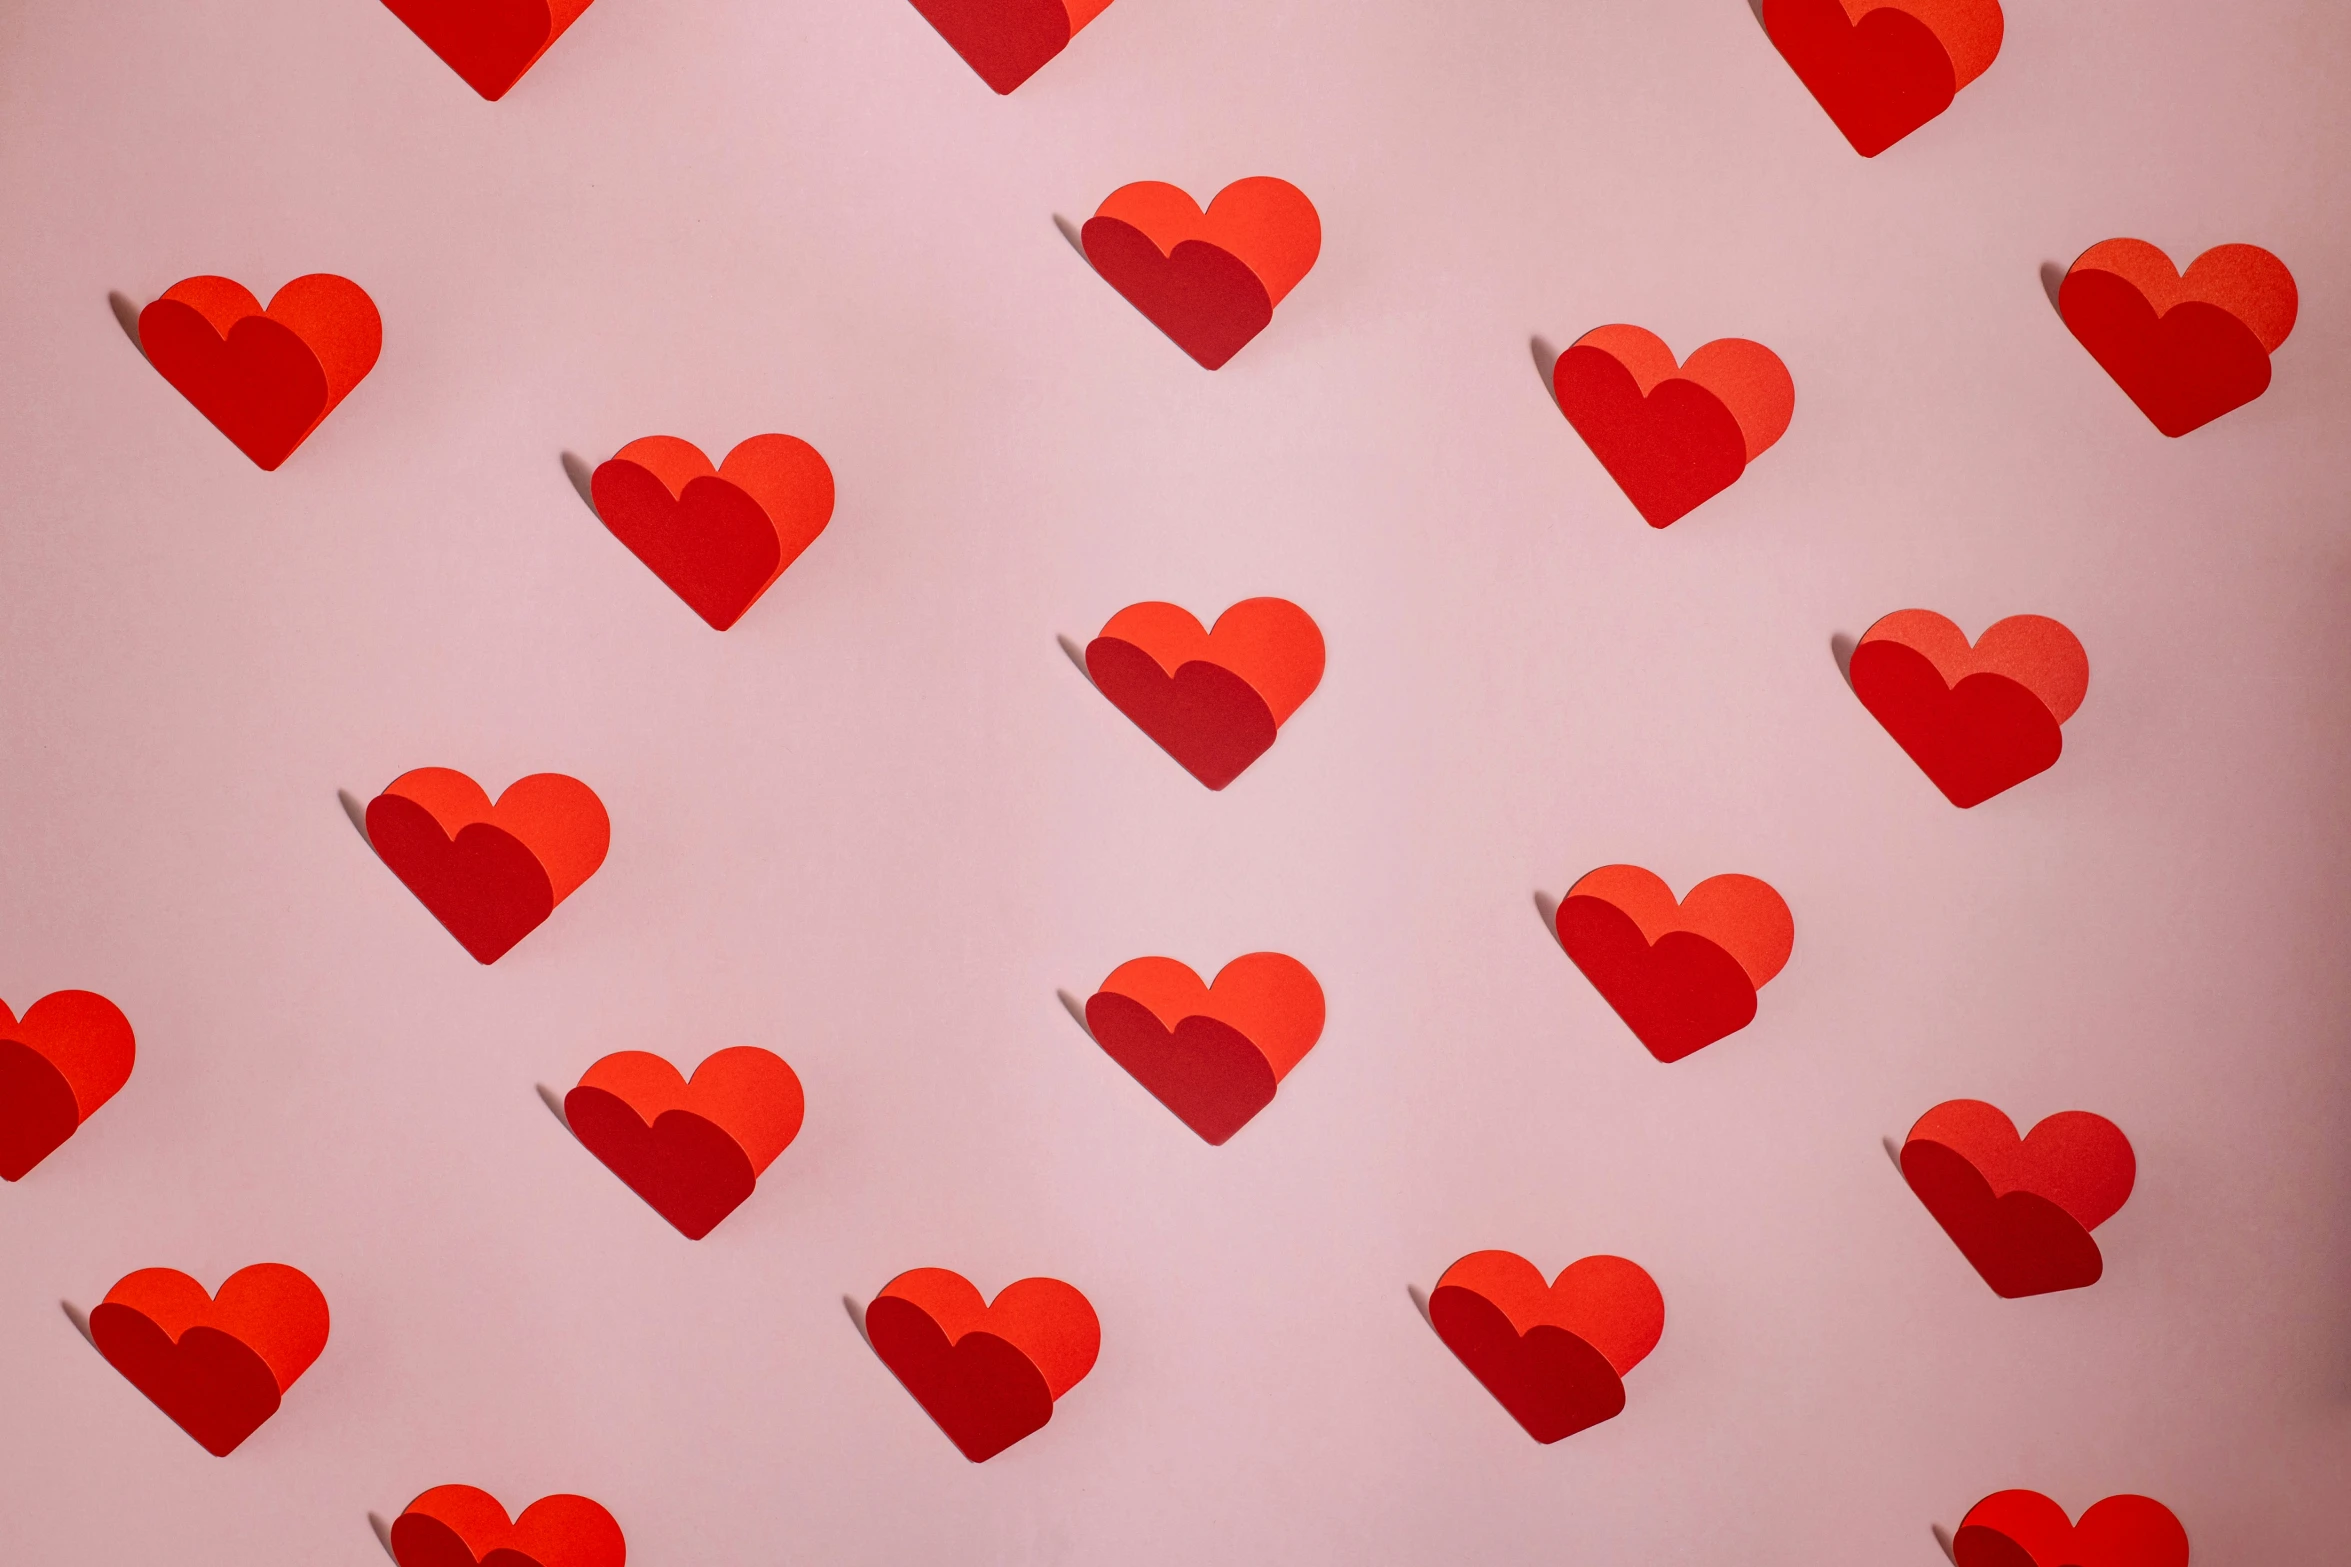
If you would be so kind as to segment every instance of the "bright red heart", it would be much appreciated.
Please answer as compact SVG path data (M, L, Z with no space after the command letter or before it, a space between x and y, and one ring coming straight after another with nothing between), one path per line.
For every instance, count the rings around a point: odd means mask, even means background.
M1954 95L1992 65L2004 38L2004 16L1997 0L1765 0L1761 14L1770 39L1858 153L1871 158L1950 108Z
M135 1064L135 1038L129 1021L110 1001L90 991L57 991L36 1001L20 1019L0 1000L0 1180L18 1181L67 1139L126 1084Z
M1005 1287L990 1305L963 1276L946 1269L924 1268L903 1273L886 1285L864 1313L865 1329L874 1352L971 1462L982 1462L1041 1428L1050 1420L1055 1402L1091 1371L1100 1350L1099 1320L1082 1292L1056 1279L1028 1277Z
M540 1497L512 1521L494 1495L467 1484L435 1486L412 1501L390 1528L390 1549L399 1567L625 1567L625 1536L609 1511L590 1498L569 1493Z
M913 0L914 7L997 94L1009 94L1067 46L1077 32L1109 6L1112 0Z
M384 0L386 6L484 99L499 100L584 11L593 0Z
M1997 1295L2010 1299L2088 1286L2102 1277L2102 1255L2089 1233L2125 1204L2135 1181L2135 1155L2125 1135L2112 1122L2089 1112L2065 1111L2046 1117L2022 1140L2009 1116L1988 1102L1956 1099L1934 1107L1913 1126L1901 1151L1902 1172L1916 1195Z
M367 837L379 856L478 962L491 964L547 919L555 907L599 868L609 847L609 818L589 787L562 774L533 774L517 781L492 805L486 792L467 775L445 768L422 768L401 775L367 807Z
M1282 953L1258 952L1235 958L1205 987L1194 970L1173 959L1155 956L1131 960L1114 970L1085 1005L1087 1028L1101 1048L1207 1143L1221 1145L1272 1101L1278 1084L1318 1040L1325 1020L1324 994L1309 969Z
M723 631L734 625L827 526L835 504L832 471L814 447L796 437L769 433L744 440L715 469L698 447L675 437L653 436L631 442L594 471L591 487L598 516L612 533L713 628Z
M622 1051L597 1060L564 1099L565 1119L579 1141L659 1213L690 1239L701 1239L753 1192L757 1178L796 1137L804 1117L804 1094L797 1076L783 1059L756 1046L721 1049L698 1065L689 1084L667 1060L643 1051Z
M264 471L277 469L373 367L381 349L381 319L370 297L350 280L329 274L310 274L287 282L264 311L254 295L231 279L202 275L178 282L139 314L139 344L155 370Z
M1086 650L1087 671L1102 694L1209 789L1221 790L1274 743L1279 728L1320 683L1326 654L1319 629L1300 607L1279 598L1254 598L1230 606L1210 632L1181 607L1156 601L1133 605L1113 616Z
M1796 389L1779 356L1760 344L1737 338L1710 341L1679 365L1664 340L1638 326L1616 324L1589 331L1560 356L1553 367L1553 394L1564 415L1653 529L1666 527L1740 478L1746 465L1779 440L1792 419Z
M2271 383L2271 356L2289 337L2298 314L2298 292L2291 273L2277 257L2255 245L2226 244L2204 252L2180 275L2162 250L2143 241L2124 238L2099 243L2075 261L2059 290L2059 310L2072 333L2164 435L2177 438L2262 395Z
M2168 1508L2151 1498L2129 1494L2110 1496L2092 1505L2074 1525L2060 1505L2038 1492L2010 1489L1985 1498L1967 1513L1951 1544L1956 1567L2189 1567L2190 1545L2184 1529Z
M1554 924L1561 946L1650 1052L1661 1062L1674 1062L1746 1026L1756 1015L1758 991L1783 968L1793 950L1793 915L1775 890L1760 879L1731 873L1702 880L1678 905L1665 881L1638 866L1612 865L1591 872L1574 885L1558 907Z
M2078 710L2086 694L2090 672L2086 652L2068 627L2036 614L2015 616L1994 623L1972 647L1960 627L1936 612L1915 609L1895 612L1874 623L1855 647L1847 669L1850 682L1861 702L1952 803L1968 809L2053 766L2062 751L2061 725Z
M1206 369L1219 369L1271 322L1272 311L1316 263L1321 245L1320 219L1309 199L1293 185L1271 177L1251 177L1228 185L1204 211L1182 189L1156 180L1129 184L1112 193L1081 230L1083 249L1100 276Z
M109 1363L210 1453L225 1457L279 1409L281 1397L315 1361L328 1341L329 1317L326 1298L306 1275L284 1264L262 1263L241 1269L226 1280L215 1298L190 1276L169 1268L140 1269L119 1281L88 1317L89 1336Z
M1588 1256L1568 1266L1548 1285L1535 1265L1513 1252L1489 1250L1465 1256L1446 1271L1428 1300L1428 1319L1446 1345L1538 1443L1550 1444L1616 1415L1626 1406L1622 1377L1652 1351L1663 1333L1663 1297L1646 1271L1623 1257Z

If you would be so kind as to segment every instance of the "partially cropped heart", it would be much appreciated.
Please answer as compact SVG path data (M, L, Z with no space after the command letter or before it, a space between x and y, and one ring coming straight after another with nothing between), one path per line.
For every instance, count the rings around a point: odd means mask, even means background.
M52 992L29 1007L21 1020L0 1000L0 1180L18 1181L76 1132L81 1124L125 1086L135 1064L135 1038L129 1020L108 999L86 990Z
M1950 1545L1956 1567L2190 1567L2190 1543L2175 1514L2153 1498L2130 1494L2110 1496L2092 1505L2074 1524L2062 1507L2047 1496L2028 1490L2008 1490L1983 1498L1964 1518Z
M912 0L915 7L995 93L1009 94L1067 46L1077 32L1109 6L1112 0Z
M1226 186L1203 211L1181 188L1155 180L1129 184L1112 193L1081 230L1085 253L1103 279L1206 369L1217 370L1270 323L1274 309L1316 263L1321 245L1320 217L1304 193L1280 178L1252 177Z
M2102 1116L2076 1110L2045 1117L2021 1140L2011 1119L1995 1106L1980 1101L1954 1100L1934 1107L1913 1126L1900 1153L1904 1176L1916 1195L1992 1289L2005 1299L2086 1287L2102 1277L2103 1257L2090 1233L2124 1205L2135 1182L2135 1155L2123 1131Z
M1537 1442L1550 1444L1616 1415L1626 1406L1623 1377L1655 1348L1664 1327L1664 1299L1648 1272L1623 1257L1588 1256L1568 1266L1548 1285L1533 1263L1510 1251L1481 1251L1462 1258L1446 1271L1428 1300L1429 1321L1448 1347Z
M1894 612L1873 624L1855 647L1847 671L1853 690L1867 709L1955 806L1970 808L2053 766L2062 752L2061 725L2080 708L2090 679L2086 650L2067 627L2048 617L2021 614L1995 623L1971 646L1960 627L1937 612L1916 609Z
M1769 884L1747 875L1719 875L1698 883L1678 905L1665 881L1639 866L1611 865L1592 872L1577 882L1555 912L1557 940L1598 991L1658 1061L1675 1062L1746 1026L1756 1016L1758 991L1780 971L1793 951L1794 927L1787 905Z
M493 806L486 792L465 773L428 767L405 773L369 804L365 817L369 841L383 861L479 963L491 964L547 919L555 907L598 870L609 847L609 817L587 785L561 774L532 774L513 783Z
M414 1499L390 1527L390 1550L399 1567L625 1567L625 1536L609 1511L589 1497L560 1493L540 1498L511 1520L494 1495L467 1484L437 1485Z
M688 1082L669 1061L647 1052L625 1051L606 1056L592 1065L564 1100L565 1120L582 1144L678 1230L698 1241L752 1194L757 1179L800 1132L805 1106L802 1086L788 1063L765 1049L743 1045L719 1051L702 1062Z
M867 1307L863 1321L872 1349L970 1462L982 1462L1045 1426L1057 1400L1091 1371L1100 1350L1100 1322L1083 1293L1056 1279L1034 1277L1008 1284L989 1305L969 1281L948 1269L920 1268L897 1276Z
M1279 598L1254 598L1232 605L1209 632L1189 611L1159 601L1133 605L1113 616L1086 650L1086 668L1101 693L1209 789L1221 790L1273 744L1279 728L1319 685L1326 655L1320 630L1302 608Z
M1560 355L1553 368L1553 392L1561 411L1650 526L1663 529L1739 479L1749 463L1779 440L1793 418L1794 381L1777 355L1763 345L1742 339L1720 339L1703 345L1680 364L1664 341L1642 327L1618 324L1589 331Z
M279 290L265 312L254 295L233 279L202 275L178 282L139 314L139 344L156 370L260 468L274 471L374 367L382 344L381 318L368 294L347 279L327 273L297 277Z
M591 487L598 516L612 533L715 630L727 630L752 606L825 528L833 512L836 491L830 468L814 447L794 436L767 433L739 443L715 470L699 448L677 437L655 436L632 441L594 471Z
M484 99L499 100L587 8L593 0L383 0L387 7Z
M1098 1045L1202 1139L1220 1146L1273 1100L1277 1086L1320 1038L1325 1016L1324 994L1311 972L1295 959L1270 951L1236 957L1206 986L1193 969L1174 959L1147 956L1121 964L1085 1004L1086 1025Z
M187 1274L168 1268L144 1268L121 1279L87 1318L91 1339L109 1363L211 1454L225 1457L278 1410L282 1396L322 1353L330 1331L326 1298L306 1275L287 1265L263 1262L240 1270L226 1280L215 1298Z
M1858 153L1871 158L1949 109L1956 93L1981 75L1997 58L2004 36L2004 16L1998 0L1764 0L1760 13L1770 40Z
M2282 260L2256 245L2226 244L2204 252L2181 275L2163 251L2144 241L2122 238L2094 245L2073 263L2059 290L2059 310L2072 333L2162 433L2177 438L2264 394L2271 382L2271 355L2289 338L2298 314L2298 290Z

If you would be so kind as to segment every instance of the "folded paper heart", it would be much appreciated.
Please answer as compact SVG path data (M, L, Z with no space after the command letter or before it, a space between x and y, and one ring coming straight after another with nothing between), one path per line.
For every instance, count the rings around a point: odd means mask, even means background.
M914 7L997 94L1009 94L1067 46L1077 32L1109 6L1112 0L913 0Z
M1315 265L1321 245L1320 217L1306 195L1277 177L1251 177L1235 182L1217 194L1204 212L1181 188L1155 180L1129 184L1113 192L1081 230L1083 249L1099 275L1204 368L1217 370L1270 323L1273 310Z
M2181 436L2262 395L2271 383L2271 355L2288 339L2298 315L2298 291L2289 269L2272 253L2249 244L2224 244L2201 254L2181 275L2161 249L2141 240L2120 237L2093 246L2074 262L2059 289L2059 310L2068 328L2157 428L2170 438Z
M593 0L383 0L387 7L484 99L499 100L583 12Z
M989 1305L966 1279L951 1270L924 1267L897 1276L867 1307L863 1321L872 1349L969 1461L983 1462L1047 1424L1057 1400L1091 1371L1101 1346L1099 1320L1083 1293L1056 1279L1033 1277L1010 1283Z
M1770 40L1859 154L1873 157L1948 109L1956 93L1984 73L1998 55L2004 36L2004 16L1998 0L1764 0L1760 13Z
M129 1021L108 999L88 991L69 990L51 993L30 1006L21 1019L0 1000L0 1180L18 1181L63 1143L126 1084L135 1063L135 1038Z
M1121 964L1084 1006L1088 1029L1101 1048L1201 1138L1213 1145L1223 1144L1272 1100L1278 1085L1319 1039L1325 1020L1324 994L1310 970L1282 953L1258 952L1235 958L1206 986L1192 968L1172 958L1144 957Z
M1573 886L1556 910L1555 931L1564 950L1650 1052L1661 1062L1675 1062L1746 1026L1756 1016L1758 991L1782 969L1793 951L1793 915L1774 888L1754 876L1722 874L1698 883L1678 905L1667 883L1642 867L1612 864L1591 872Z
M1589 331L1560 355L1553 368L1553 388L1558 407L1652 528L1666 527L1741 478L1746 466L1781 438L1793 417L1794 381L1777 355L1761 344L1742 339L1720 339L1701 346L1679 365L1665 341L1641 327L1615 323Z
M381 859L479 963L491 964L547 919L553 909L600 867L609 846L609 819L600 801L585 784L561 774L532 774L513 783L493 806L486 792L467 775L450 769L425 767L401 775L367 806L367 837Z
M625 1536L609 1511L590 1498L565 1493L541 1497L510 1522L504 1507L491 1494L468 1484L437 1485L414 1499L390 1527L390 1550L399 1567L626 1567Z
M2061 727L2082 705L2090 678L2086 651L2071 631L2058 621L2037 615L2012 616L1995 623L1971 646L1959 626L1934 611L1912 609L1892 613L1874 623L1855 646L1847 670L1852 689L1866 708L1956 807L1972 807L2053 766L2062 752Z
M210 1453L225 1457L277 1411L283 1396L319 1356L329 1337L329 1313L325 1297L304 1273L283 1264L261 1263L232 1273L214 1297L187 1274L168 1268L139 1269L120 1280L88 1315L89 1334L106 1361Z
M594 471L591 488L599 518L617 538L713 628L723 631L734 625L827 526L835 504L832 471L814 447L794 436L769 434L751 437L735 447L717 469L697 446L675 437L655 436L632 441Z
M1286 600L1268 597L1244 600L1225 610L1211 632L1182 607L1155 601L1130 606L1112 617L1086 649L1086 669L1102 694L1209 789L1221 790L1273 744L1280 727L1317 687L1324 671L1325 651L1320 630L1303 610Z
M1982 1101L1954 1100L1934 1107L1913 1126L1901 1150L1900 1164L1909 1186L1995 1293L2010 1299L2089 1286L2102 1277L2102 1255L2090 1233L2124 1205L2135 1182L2135 1155L2122 1130L2101 1116L2081 1111L2064 1111L2043 1119L2022 1140L2006 1113Z
M765 1049L745 1046L721 1050L704 1060L688 1082L666 1059L643 1051L619 1051L594 1063L564 1099L565 1120L581 1143L686 1237L699 1240L753 1193L757 1179L798 1134L805 1114L802 1085L788 1063Z
M323 272L295 278L279 290L265 310L244 286L221 276L196 276L175 284L139 314L139 344L156 371L264 471L276 470L374 366L382 345L381 317L359 285Z
M2150 1497L2126 1494L2107 1497L2086 1510L2078 1524L2070 1522L2064 1509L2050 1498L2030 1490L2008 1490L1985 1498L1969 1511L1951 1542L1955 1567L2189 1567L2190 1547L2186 1532L2170 1509Z
M1623 1377L1653 1350L1663 1333L1665 1302L1647 1271L1626 1259L1605 1255L1588 1256L1568 1266L1548 1285L1533 1263L1510 1251L1488 1250L1467 1255L1448 1269L1428 1298L1428 1317L1441 1339L1537 1443L1550 1444L1616 1415L1626 1406Z

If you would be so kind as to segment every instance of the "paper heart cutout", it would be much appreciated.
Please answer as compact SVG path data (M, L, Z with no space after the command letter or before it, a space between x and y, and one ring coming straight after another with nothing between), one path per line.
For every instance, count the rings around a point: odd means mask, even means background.
M216 1298L186 1273L167 1268L140 1269L124 1277L88 1315L89 1336L109 1363L211 1454L225 1457L277 1411L282 1397L318 1357L329 1338L329 1313L325 1297L305 1274L284 1264L262 1263L243 1268L225 1280Z
M555 907L599 868L609 847L609 819L599 799L585 784L561 774L528 775L509 786L493 808L487 793L467 775L447 768L421 768L402 774L367 806L367 838L382 860L479 963L491 964L547 919Z
M2083 645L2063 623L2038 615L2011 616L1992 625L1972 646L1958 625L1936 612L1916 609L1895 612L1876 621L1855 646L1847 678L1862 703L1955 807L1972 807L2053 766L2062 752L2061 725L2079 709L2088 688L2089 666Z
M1212 632L1180 606L1155 601L1132 605L1113 616L1085 651L1087 671L1102 694L1209 789L1220 791L1272 745L1280 727L1319 685L1325 662L1324 639L1310 616L1286 599L1263 597L1236 602L1219 617Z
M1231 960L1208 986L1185 964L1163 956L1134 959L1115 968L1085 1005L1087 1028L1101 1048L1201 1138L1220 1146L1273 1100L1277 1086L1318 1041L1325 1022L1325 994L1306 966L1283 954L1257 951Z
M1157 180L1129 184L1113 192L1080 231L1084 251L1099 275L1204 368L1217 370L1270 323L1273 310L1314 266L1321 246L1320 216L1302 191L1278 178L1252 176L1226 186L1203 211L1185 191Z
M757 1179L798 1135L806 1106L800 1081L785 1060L759 1047L740 1046L717 1051L696 1067L690 1083L666 1059L643 1051L614 1052L593 1064L564 1099L565 1119L579 1141L687 1238L699 1240L753 1193Z
M1719 339L1703 345L1679 365L1665 341L1638 325L1613 324L1588 331L1557 358L1552 388L1560 410L1652 528L1664 528L1739 479L1748 463L1781 439L1792 418L1795 396L1792 378L1778 356L1762 344L1742 339Z
M1622 1377L1652 1351L1663 1333L1664 1301L1652 1278L1638 1265L1620 1257L1596 1254L1570 1264L1548 1285L1532 1262L1510 1251L1487 1250L1465 1256L1448 1269L1428 1298L1428 1319L1446 1345L1538 1443L1550 1444L1616 1415L1626 1406Z
M2168 1508L2150 1497L2126 1494L2107 1497L2086 1510L2078 1524L2070 1523L2063 1508L2047 1496L2028 1490L2007 1490L1986 1497L1967 1513L1951 1544L1956 1567L2188 1567L2191 1549L2184 1529Z
M1982 1101L1954 1100L1934 1107L1912 1127L1899 1158L1907 1184L1997 1295L2011 1299L2089 1286L2102 1277L2102 1255L2090 1233L2124 1205L2135 1183L2135 1156L2127 1137L2109 1120L2087 1112L2066 1110L2043 1119L2022 1140L2006 1113Z
M71 1137L81 1124L125 1086L135 1064L135 1039L129 1020L108 999L88 991L66 990L43 996L20 1019L0 1000L0 1179L16 1182Z
M1010 93L1065 48L1083 27L1106 9L1112 0L913 0L914 7L994 91L1001 95Z
M1873 157L1948 109L1956 93L1984 73L1998 55L2004 36L2004 17L1998 0L1764 0L1760 15L1771 41L1859 154Z
M320 273L294 278L276 293L265 312L251 292L229 278L202 275L180 281L143 309L138 320L139 344L156 371L264 471L276 470L374 366L381 350L381 318L368 294L346 278Z
M1642 867L1612 864L1591 872L1573 886L1557 908L1554 930L1564 950L1650 1052L1661 1062L1675 1062L1746 1026L1757 1013L1757 992L1783 968L1793 950L1793 916L1775 889L1757 878L1731 873L1707 878L1677 904L1667 883Z
M681 439L660 435L634 440L595 470L590 487L598 516L618 539L713 628L723 631L734 625L827 526L835 504L834 476L816 448L793 436L766 433L740 442L715 470L701 449Z
M1091 1371L1101 1346L1099 1320L1083 1293L1059 1280L1032 1276L1007 1285L990 1305L964 1277L947 1269L919 1268L894 1277L866 1310L864 1322L871 1348L969 1460L981 1463L1046 1425L1057 1400Z
M593 0L383 0L387 7L484 99L496 102L523 76Z
M2298 290L2282 260L2253 244L2225 244L2202 253L2182 276L2161 249L2141 240L2120 238L2094 245L2073 263L2059 289L2059 311L2073 334L2162 433L2177 438L2264 394L2271 382L2271 355L2288 339L2298 315Z
M625 1536L609 1511L590 1498L569 1493L540 1497L512 1521L493 1495L470 1485L451 1484L431 1488L414 1499L390 1527L390 1550L399 1567L626 1567Z

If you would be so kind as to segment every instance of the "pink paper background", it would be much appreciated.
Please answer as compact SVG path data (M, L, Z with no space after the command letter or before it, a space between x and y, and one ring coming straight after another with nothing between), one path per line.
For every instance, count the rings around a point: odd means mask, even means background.
M487 105L369 0L24 1L0 21L0 355L9 497L0 537L0 996L98 988L135 1021L140 1066L125 1092L0 1203L0 1558L22 1563L381 1563L367 1520L441 1481L602 1499L641 1561L1915 1563L1989 1490L2163 1497L2211 1564L2335 1556L2351 1430L2351 969L2346 968L2351 9L2296 0L2011 0L2006 53L1945 117L1873 163L1853 156L1736 0L1461 5L1121 0L1013 99L995 99L904 1L600 0L501 105ZM1971 813L1950 810L1845 690L1829 644L1902 606L2065 619L2095 671L2057 770ZM2037 270L2124 233L2173 252L2251 240L2294 267L2304 306L2267 398L2180 442L2160 438L2061 328ZM1528 348L1613 320L1776 347L1800 388L1793 429L1728 496L1652 534L1551 407ZM1769 878L1796 910L1797 952L1747 1032L1671 1069L1653 1064L1553 946L1533 903L1604 861ZM2115 1118L2142 1161L2093 1290L1996 1300L1904 1189L1880 1141L1955 1096ZM594 522L558 465L660 431L723 450L771 428L815 441L840 479L836 522L732 634L714 636ZM372 857L337 804L423 764L588 780L616 823L605 869L504 962L478 969ZM1661 1281L1669 1323L1621 1418L1548 1449L1530 1443L1430 1334L1406 1294L1477 1248L1632 1255ZM259 473L147 368L106 309L208 271L269 291L312 269L359 280L387 320L381 365L278 474ZM919 1264L1078 1283L1106 1324L1102 1361L1042 1433L981 1468L962 1460L861 1345L842 1303ZM1294 597L1327 633L1330 672L1271 753L1222 796L1204 792L1089 690L1057 645L1144 597L1215 611L1253 593ZM1057 1001L1144 952L1214 966L1266 946L1309 962L1330 994L1330 1029L1257 1123L1210 1150L1092 1048ZM304 1267L332 1299L333 1341L272 1422L226 1462L208 1457L99 1361L62 1315L147 1264L219 1279L257 1259ZM687 1244L574 1144L537 1098L621 1047L693 1061L737 1042L779 1050L808 1086L806 1131L708 1242ZM1324 259L1227 371L1204 375L1089 272L1054 227L1139 177L1209 192L1257 172L1296 181L1322 211Z

